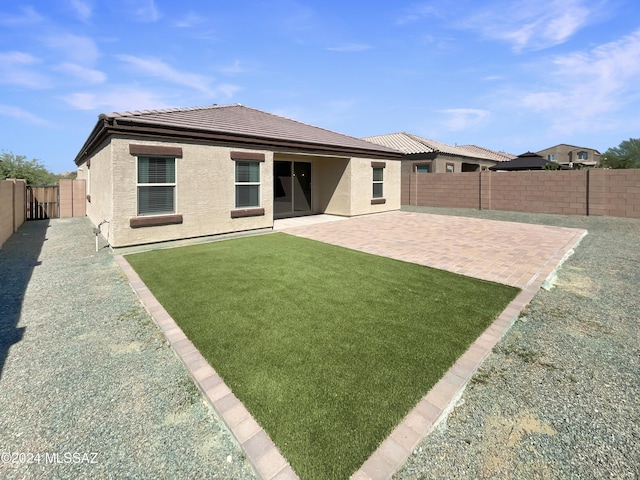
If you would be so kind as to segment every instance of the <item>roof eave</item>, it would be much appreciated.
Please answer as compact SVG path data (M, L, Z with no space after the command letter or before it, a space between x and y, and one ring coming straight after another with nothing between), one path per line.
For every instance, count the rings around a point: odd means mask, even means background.
M100 114L97 122L87 139L73 161L79 166L87 160L90 155L97 147L109 134L107 128L108 120L106 115Z
M132 135L177 140L201 140L247 146L249 145L255 148L297 150L304 153L320 153L343 156L363 156L367 158L402 159L403 153L393 149L364 149L304 141L276 139L271 138L226 132L199 130L169 126L161 126L135 122L128 119L108 117L102 114L88 139L83 146L75 161L78 166L84 162L103 141L111 135L116 134Z

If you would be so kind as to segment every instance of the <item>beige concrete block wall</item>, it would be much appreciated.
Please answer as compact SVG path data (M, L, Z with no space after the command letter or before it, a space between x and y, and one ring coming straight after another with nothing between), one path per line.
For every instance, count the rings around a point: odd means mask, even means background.
M498 172L492 173L491 186L491 208L498 210L577 215L586 215L586 177L584 171L542 171L512 172Z
M640 218L640 169L608 170L594 169L588 171L589 177L589 214L634 218Z
M118 215L111 218L109 228L111 232L110 243L115 247L155 242L272 227L273 195L271 174L273 163L273 153L267 151L183 143L159 142L144 140L113 138L111 144L113 168L113 210ZM176 213L183 215L183 224L135 228L130 227L129 219L137 217L136 157L129 154L130 143L138 144L182 147L183 157L176 159ZM230 155L231 150L265 153L265 161L260 163L261 169L260 207L264 208L265 214L261 216L238 218L231 218L231 211L235 209L235 164ZM91 171L91 185L92 193L96 185L97 175Z
M4 181L0 181L0 248L4 243L14 232L14 208L13 204L14 200L14 185L12 181L2 180Z
M26 195L25 197L26 182L23 180L8 179L0 181L0 249L7 239L25 222L26 208Z
M11 180L14 184L14 233L26 220L26 180L20 179L14 179L16 180Z
M478 172L455 174L410 174L410 182L403 182L404 198L410 197L410 205L492 209L497 210L574 215L602 215L632 218L640 218L640 169L614 170L590 169L588 170L553 171L493 172Z
M85 216L86 212L86 202L85 179L59 179L59 214L60 218L68 218Z
M81 217L86 215L86 181L82 179L76 179L72 181L72 194L73 198L72 203L73 217Z
M470 172L466 173L415 173L411 174L412 190L412 204L417 205L426 205L440 207L475 208L479 208L479 173L475 172Z

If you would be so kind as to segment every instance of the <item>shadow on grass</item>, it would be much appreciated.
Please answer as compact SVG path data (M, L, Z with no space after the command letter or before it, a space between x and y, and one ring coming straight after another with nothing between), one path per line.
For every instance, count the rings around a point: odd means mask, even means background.
M17 327L20 318L25 292L31 278L34 267L40 264L38 260L49 224L49 220L27 221L7 240L0 250L0 379L11 346L21 341L26 327Z

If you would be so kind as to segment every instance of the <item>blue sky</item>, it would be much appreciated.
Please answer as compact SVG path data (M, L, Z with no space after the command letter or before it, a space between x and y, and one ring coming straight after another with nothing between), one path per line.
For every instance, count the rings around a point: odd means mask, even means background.
M472 144L516 154L564 143L605 150L627 139L640 137L640 2L636 0L437 0L428 2L303 0L231 1L163 0L50 0L26 1L0 0L0 149L40 160L55 173L75 170L74 158L102 112L238 103L357 137L405 131L453 145Z

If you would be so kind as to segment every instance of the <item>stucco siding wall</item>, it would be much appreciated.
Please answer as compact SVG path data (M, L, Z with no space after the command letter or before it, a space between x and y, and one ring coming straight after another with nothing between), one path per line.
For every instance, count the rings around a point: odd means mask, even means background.
M96 226L104 220L110 222L101 227L101 232L110 244L113 240L113 232L111 226L114 220L113 199L113 180L112 149L110 143L104 143L89 160L90 166L85 162L78 167L78 179L85 179L86 201L86 214L92 222Z
M313 174L316 176L312 179L314 186L314 190L317 200L314 204L314 208L317 213L322 213L345 216L350 216L352 207L351 188L351 172L352 168L350 159L332 158L323 158L321 162L316 162Z
M400 209L401 205L401 160L384 160L385 166L383 176L383 197L386 203L380 204L372 204L373 194L373 173L372 162L382 162L383 160L375 160L364 158L352 158L351 163L351 184L352 204L351 215L360 215Z
M272 223L273 200L272 177L273 153L266 151L184 143L156 142L151 141L113 138L112 142L113 160L113 210L117 213L110 226L113 232L111 244L116 247L186 238L271 227ZM178 224L136 228L131 228L129 219L137 217L137 159L129 153L129 144L182 147L183 156L176 159L176 213L182 215L183 223ZM265 161L260 163L260 205L265 211L265 215L231 219L231 211L235 209L235 163L231 158L231 150L265 153Z

